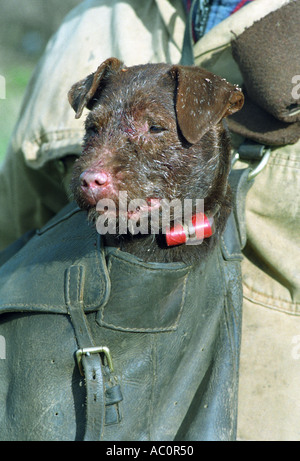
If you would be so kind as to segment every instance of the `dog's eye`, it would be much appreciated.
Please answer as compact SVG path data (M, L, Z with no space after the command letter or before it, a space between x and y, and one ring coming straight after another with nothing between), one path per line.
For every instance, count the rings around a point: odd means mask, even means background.
M156 125L151 125L149 128L149 132L155 134L160 133L167 130L166 129L166 128Z
M98 134L99 132L98 127L95 125L89 125L91 126L87 126L86 130L88 134Z

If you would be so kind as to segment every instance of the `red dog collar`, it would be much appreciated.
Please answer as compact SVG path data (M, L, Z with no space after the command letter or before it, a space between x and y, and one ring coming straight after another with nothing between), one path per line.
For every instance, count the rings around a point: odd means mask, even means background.
M192 217L192 219L189 225L183 225L179 223L166 232L166 242L168 246L173 246L183 244L187 244L189 241L194 244L201 243L204 238L208 238L213 234L215 230L214 221L213 217L209 217L202 213L198 213Z

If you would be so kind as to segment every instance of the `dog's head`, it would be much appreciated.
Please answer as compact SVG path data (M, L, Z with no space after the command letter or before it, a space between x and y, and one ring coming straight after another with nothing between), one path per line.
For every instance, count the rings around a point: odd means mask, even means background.
M69 92L69 101L79 119L85 107L90 110L85 123L86 131L82 154L75 164L72 185L73 194L80 207L90 210L93 215L98 202L104 199L113 199L118 206L119 192L126 191L128 202L138 199L144 200L146 207L138 207L135 217L166 200L204 199L206 212L215 213L225 200L228 192L227 179L230 167L228 136L222 122L223 118L240 109L243 104L243 95L239 88L219 77L199 67L161 64L151 64L127 67L115 57L103 62L94 73L72 86Z

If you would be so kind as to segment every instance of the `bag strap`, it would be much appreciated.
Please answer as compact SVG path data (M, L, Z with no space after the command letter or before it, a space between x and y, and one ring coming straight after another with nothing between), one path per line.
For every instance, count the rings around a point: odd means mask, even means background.
M237 151L233 156L232 163L232 168L229 177L229 181L233 194L233 213L239 238L240 248L241 250L245 247L247 239L246 230L246 219L245 214L247 193L254 183L255 178L263 169L266 165L271 154L271 149L267 146L256 143L246 139L243 144L240 145ZM232 222L229 221L222 239L226 250L231 249L225 252L230 256L238 252L233 250L234 235ZM239 160L246 160L250 162L249 167L240 169L233 169L234 164ZM252 162L255 162L255 167L252 166Z
M66 270L65 291L65 297L69 315L75 332L75 336L79 347L75 354L80 373L85 377L86 395L86 423L84 441L100 441L103 436L104 425L109 425L119 423L121 419L118 405L123 399L120 386L111 375L113 371L113 364L109 348L105 346L99 346L95 345L84 309L83 296L85 269L83 265L73 265ZM103 363L100 354L104 355L107 362L107 366Z
M65 295L69 313L75 332L76 338L79 348L76 354L77 361L82 365L81 373L84 373L86 386L86 423L84 440L89 441L100 441L103 433L105 409L104 382L100 355L88 352L87 349L95 347L84 311L83 300L84 268L78 265L69 267L66 272Z

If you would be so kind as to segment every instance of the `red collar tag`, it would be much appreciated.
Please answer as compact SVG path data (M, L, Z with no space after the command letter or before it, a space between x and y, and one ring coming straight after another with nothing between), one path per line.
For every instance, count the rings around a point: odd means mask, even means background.
M187 225L179 223L166 232L166 242L168 246L173 246L183 244L198 244L202 243L203 239L210 237L214 233L215 229L214 221L213 217L207 216L203 213L198 213L193 216L191 222Z

